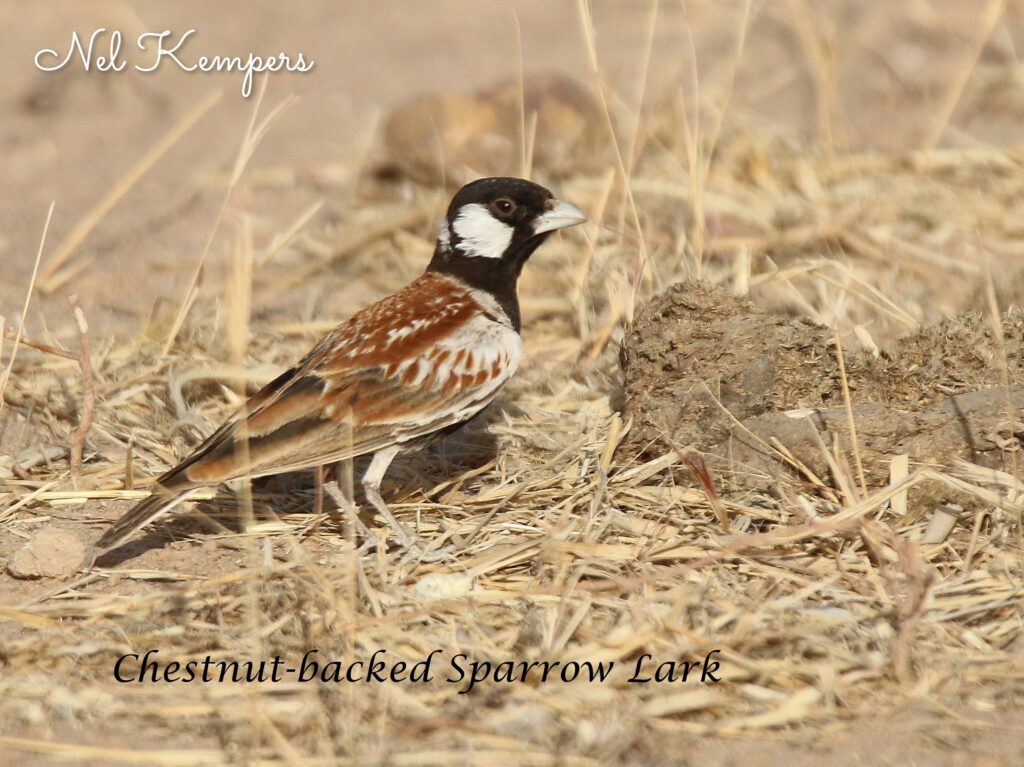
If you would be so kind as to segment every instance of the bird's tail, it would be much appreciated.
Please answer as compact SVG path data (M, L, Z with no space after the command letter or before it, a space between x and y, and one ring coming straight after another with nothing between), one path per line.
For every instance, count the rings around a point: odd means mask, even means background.
M89 553L85 565L90 567L97 556L117 546L142 527L167 512L199 490L200 486L189 486L173 488L158 485L153 494L137 504L110 526L96 542Z

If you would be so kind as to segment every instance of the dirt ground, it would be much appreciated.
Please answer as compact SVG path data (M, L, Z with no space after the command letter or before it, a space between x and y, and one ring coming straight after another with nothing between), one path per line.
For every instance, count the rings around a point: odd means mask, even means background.
M1016 765L1024 762L1020 424L1003 409L1020 382L1020 310L1024 289L1024 2L703 2L164 3L101 1L0 4L0 324L36 345L19 347L0 404L0 698L0 763L165 764L387 764ZM428 537L451 539L463 547L455 562L409 563L384 548L356 558L349 527L319 496L309 474L257 483L248 525L228 489L138 536L88 576L13 578L19 567L63 566L237 404L241 391L267 381L335 324L421 271L450 191L443 183L482 172L518 172L525 154L537 179L586 210L594 223L545 245L521 279L527 362L493 409L423 457L399 464L384 488L396 511ZM411 662L436 647L481 658L613 660L624 670L642 653L692 660L721 647L726 680L720 685L491 684L463 696L452 686L121 685L111 677L117 657L156 647L177 658L297 656L311 646L340 658L364 658L380 646ZM32 57L100 27L123 30L129 46L142 31L198 29L187 50L199 55L303 51L314 70L271 77L262 96L242 97L238 73L37 71ZM88 321L97 405L80 472L71 472L69 443L84 397L72 293ZM806 407L830 408L821 431L783 455L778 416ZM985 418L975 430L950 429L943 404L986 389ZM952 502L967 509L946 538L927 543L937 506ZM432 93L427 110L389 134L396 108ZM28 552L42 530L66 534L67 551ZM744 457L730 440L747 434L779 465ZM50 203L55 205L27 313L22 313ZM701 480L681 448L704 450L711 477ZM521 73L538 118L515 114ZM895 434L906 412L936 430ZM716 399L688 399L697 385L725 382ZM0 340L0 387L15 343ZM680 305L665 289L696 278ZM548 85L555 74L570 79L575 97Z

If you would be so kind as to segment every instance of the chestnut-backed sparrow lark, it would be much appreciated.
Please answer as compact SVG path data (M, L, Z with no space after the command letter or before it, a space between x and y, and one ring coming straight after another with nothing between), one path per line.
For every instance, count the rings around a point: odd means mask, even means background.
M487 177L464 186L452 199L427 271L402 290L362 310L322 339L298 364L266 385L183 461L157 479L155 491L114 523L96 542L91 557L108 550L203 487L231 481L311 468L372 454L362 482L366 498L393 529L398 543L409 548L415 541L391 512L380 494L381 481L393 459L402 452L419 449L466 423L487 406L514 373L522 353L517 281L525 262L553 231L582 223L587 219L574 205L555 199L547 189L523 179Z

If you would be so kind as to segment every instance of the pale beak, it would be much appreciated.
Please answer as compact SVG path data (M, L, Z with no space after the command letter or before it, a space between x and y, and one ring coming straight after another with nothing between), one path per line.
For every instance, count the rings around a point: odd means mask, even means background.
M537 235L556 230L571 227L586 222L587 218L579 209L569 203L552 198L546 205L546 212L536 219L534 223L534 233Z

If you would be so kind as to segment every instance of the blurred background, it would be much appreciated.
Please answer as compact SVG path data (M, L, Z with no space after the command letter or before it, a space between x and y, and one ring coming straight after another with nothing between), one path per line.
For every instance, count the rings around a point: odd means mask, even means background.
M740 2L499 2L371 3L105 2L4 3L0 11L5 40L0 56L0 303L11 320L25 294L47 206L56 200L47 253L68 245L49 269L44 253L39 314L73 281L97 327L132 333L161 296L178 301L211 230L257 97L241 98L238 73L186 73L167 63L154 73L84 73L76 61L58 73L41 73L32 65L36 50L68 50L72 29L86 37L100 26L124 31L126 56L139 61L134 42L140 32L197 29L181 56L299 53L316 62L313 72L271 76L261 116L295 93L249 160L250 173L234 192L229 209L253 215L256 245L265 245L321 200L315 223L351 220L361 182L393 154L423 152L431 131L420 124L397 150L384 146L384 128L395 109L430 94L470 94L503 83L514 86L510 103L519 104L519 78L567 74L591 102L579 109L592 135L586 150L567 154L596 177L616 163L599 93L603 92L627 169L656 162L660 183L689 188L686 122L704 130L695 141L705 151L746 165L731 176L765 197L783 198L774 155L802 153L811 161L880 153L901 157L936 147L970 151L1021 145L1024 121L1024 70L1018 52L1024 43L1024 3L951 0L878 4L867 0ZM800 190L803 201L782 200L766 215L776 222L803 223L837 217L843 204L830 198L829 179L818 180L822 195ZM510 147L521 142L519 118L483 124L470 103L442 106L455 133L505 132ZM213 270L223 262L229 227L220 226L207 262ZM670 214L694 236L687 194L680 194ZM705 206L706 230L728 225L729 211L716 210L713 200ZM967 220L960 228L976 242L952 242L962 254L977 248L978 233ZM559 169L533 164L538 179L552 184ZM642 203L639 224L656 229L655 215ZM468 171L486 172L486 144ZM444 184L426 174L412 180L440 190ZM535 149L552 140L542 119ZM211 109L203 100L218 90L222 96ZM659 191L637 184L648 200ZM860 199L880 193L862 185ZM556 120L551 135L567 125Z

